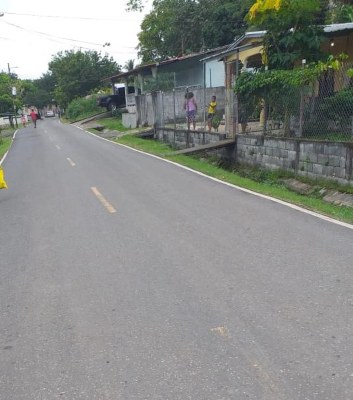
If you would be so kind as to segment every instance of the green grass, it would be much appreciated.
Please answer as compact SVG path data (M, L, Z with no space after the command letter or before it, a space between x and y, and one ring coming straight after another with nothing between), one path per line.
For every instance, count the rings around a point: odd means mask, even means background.
M110 118L106 118L99 120L97 120L97 123L103 125L108 129L111 130L115 130L121 132L125 132L131 130L130 128L127 128L123 126L121 116L120 118L116 117L112 117Z
M2 158L6 152L7 152L11 145L12 139L12 137L0 137L0 159L2 159Z
M117 139L117 142L170 160L204 174L249 190L276 198L331 217L349 223L353 223L353 207L338 206L325 202L313 194L312 196L298 194L286 188L280 180L280 172L257 170L258 177L254 177L255 172L249 174L247 178L242 171L230 171L220 167L211 159L207 160L206 158L199 159L195 156L175 155L171 155L171 147L154 140L148 140L139 138L133 135L126 135ZM321 184L325 183L324 187L329 188L349 188L332 182L326 181L320 181ZM352 193L353 191L350 186L348 192ZM310 179L305 179L308 183ZM315 185L319 183L315 181Z

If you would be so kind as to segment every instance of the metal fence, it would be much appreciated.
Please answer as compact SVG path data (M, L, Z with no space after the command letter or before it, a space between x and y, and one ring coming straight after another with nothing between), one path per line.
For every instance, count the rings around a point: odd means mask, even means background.
M347 72L353 65L346 64L340 70L336 71L332 69L324 72L317 82L300 88L295 87L282 89L270 89L260 98L243 96L243 98L239 97L236 105L238 126L237 133L260 133L270 136L299 137L317 140L344 141L353 141L353 79L349 77Z

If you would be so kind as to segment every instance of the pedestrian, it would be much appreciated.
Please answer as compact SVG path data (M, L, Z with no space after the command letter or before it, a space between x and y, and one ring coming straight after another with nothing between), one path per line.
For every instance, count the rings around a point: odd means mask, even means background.
M190 127L191 122L193 124L193 128L195 131L196 127L196 120L197 104L193 93L188 91L185 95L184 110L185 108L186 112L188 131Z
M34 128L36 128L36 123L38 118L38 114L33 110L35 109L32 109L30 114L32 121L34 125Z
M212 128L212 122L216 112L216 108L217 104L216 100L216 96L212 96L211 99L211 101L208 106L208 114L207 119L208 127L208 131L211 132Z
M23 128L25 128L27 123L27 117L26 115L22 113L21 116L21 121Z

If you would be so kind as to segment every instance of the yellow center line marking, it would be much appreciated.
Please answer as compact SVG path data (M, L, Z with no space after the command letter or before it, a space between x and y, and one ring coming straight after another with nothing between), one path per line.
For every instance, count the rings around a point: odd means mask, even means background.
M67 160L70 164L72 166L76 166L76 164L69 158L67 158Z
M61 150L61 147L59 145L55 145L58 150Z
M96 187L91 187L91 189L94 194L107 210L110 213L115 213L116 211L116 210L104 197L98 190Z
M211 332L214 332L218 334L223 337L229 337L229 332L228 328L224 326L219 326L221 327L216 327L211 329Z

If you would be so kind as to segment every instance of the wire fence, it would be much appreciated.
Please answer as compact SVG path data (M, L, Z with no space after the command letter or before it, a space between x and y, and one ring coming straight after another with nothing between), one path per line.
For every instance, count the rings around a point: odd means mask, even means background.
M349 77L347 71L353 64L346 63L338 72L332 69L324 72L317 82L299 88L295 87L282 89L270 88L261 98L255 97L248 97L238 98L235 107L237 114L238 128L237 133L259 133L270 136L289 137L301 137L315 140L348 141L353 141L353 79Z

